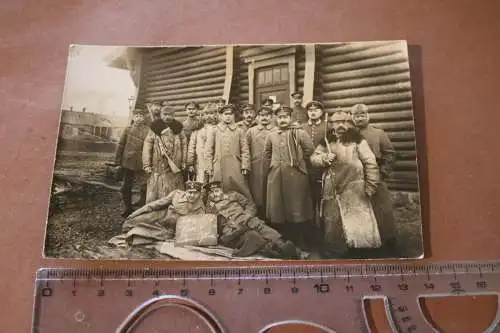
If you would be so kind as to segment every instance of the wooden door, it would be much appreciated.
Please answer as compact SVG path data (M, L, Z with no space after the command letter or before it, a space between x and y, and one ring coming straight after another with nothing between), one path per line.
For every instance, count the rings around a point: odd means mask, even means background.
M282 105L290 105L289 76L289 64L280 64L267 67L258 68L255 72L255 106L260 107L263 99L270 98Z

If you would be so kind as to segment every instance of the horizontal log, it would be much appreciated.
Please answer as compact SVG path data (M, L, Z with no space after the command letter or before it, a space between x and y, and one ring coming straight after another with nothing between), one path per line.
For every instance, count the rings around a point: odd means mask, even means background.
M413 131L407 131L405 132L387 132L387 134L389 137L391 141L414 141L415 139L415 132Z
M400 63L395 63L387 65L380 65L367 68L356 68L349 70L344 70L336 72L327 72L321 69L321 76L324 83L345 81L343 80L358 79L368 77L381 77L381 76L399 73L409 72L409 68L407 63L402 62Z
M337 55L333 56L323 57L322 61L322 65L325 66L336 64L346 63L366 59L388 56L393 55L397 55L405 59L406 55L403 49L399 45L395 44L390 44L388 45L376 46L362 50L346 54Z
M220 87L213 88L213 86L209 89L205 89L201 91L189 93L172 94L165 91L162 91L153 93L149 93L146 95L150 98L160 98L160 96L167 96L167 100L171 101L183 99L188 99L201 97L214 96L222 96L223 92L223 85Z
M145 60L152 60L155 58L160 58L165 56L166 55L172 54L178 52L185 51L186 47L162 47L158 48L153 48L150 50L145 51ZM197 48L189 48L192 49L199 49Z
M165 95L160 97L161 98L169 100L169 101L172 106L176 111L175 116L176 114L176 117L183 114L184 110L184 105L189 102L192 101L196 102L200 104L202 108L207 104L212 101L216 98L221 97L221 93L217 95L200 97L199 97L187 99L171 100L170 101L169 96ZM154 99L150 97L146 97L144 102L149 102L153 100Z
M374 77L361 78L345 80L341 81L334 81L323 83L324 91L358 88L377 85L393 83L404 82L410 82L410 72L402 72L400 73L390 74L386 75L382 75Z
M156 77L147 81L151 82L155 85L165 85L181 83L188 82L193 82L202 80L214 77L224 77L226 72L225 68L221 68L221 69L213 71L190 75L188 76L172 78L167 75L163 75L162 77Z
M175 64L179 64L176 62L186 59L192 60L196 60L212 56L220 55L221 53L225 53L227 47L223 46L214 47L210 46L211 47L181 47L177 52L169 53L163 56L159 56L147 59L147 63L153 66L159 65L167 61L172 62Z
M414 140L409 140L411 141L407 141L393 142L392 143L395 149L403 151L408 150L415 150L416 146L416 144Z
M417 170L417 162L414 158L414 160L396 160L396 162L394 164L394 170L397 171L409 171L416 172Z
M417 181L418 179L418 173L414 171L393 171L391 174L391 179L395 180L398 179L410 181Z
M409 68L408 59L403 57L399 54L390 54L392 55L383 56L344 63L331 65L321 66L321 70L326 73L335 73L363 68L376 67L390 64L394 64L403 63Z
M366 96L362 96L353 98L335 99L336 100L324 98L324 102L327 107L331 107L335 105L339 105L342 107L350 107L358 103L370 104L389 103L403 101L407 101L411 100L411 92L407 91L402 92L381 94Z
M167 78L171 79L178 78L184 78L188 77L192 75L203 74L201 73L207 74L211 72L219 71L223 69L225 74L225 64L220 62L214 64L198 67L193 67L189 69L185 70L181 72L169 73L152 73L146 76L146 80L158 80Z
M152 96L156 94L162 93L166 94L170 96L182 95L186 95L186 96L192 93L194 94L200 92L201 92L218 89L217 90L223 91L224 87L224 82L220 83L214 84L211 84L203 86L198 86L187 88L177 89L173 90L167 89L152 91L148 89L145 90L147 94Z
M412 100L407 100L409 101L403 101L390 103L374 104L368 104L368 112L372 113L383 112L402 111L411 110L413 109L413 105Z
M388 121L382 122L376 122L372 121L372 124L378 128L379 128L385 131L389 131L393 132L400 131L409 131L414 130L415 126L413 121L398 121L386 122Z
M242 88L248 89L249 85L249 81L248 76L240 76L239 81L240 89L244 89Z
M403 111L398 111L376 112L370 112L369 115L371 121L374 122L390 121L401 120L412 120L413 122L413 111L409 110L405 110Z
M384 84L373 86L359 88L355 88L331 91L325 90L323 97L325 99L331 99L336 100L346 98L373 95L383 94L390 93L407 92L411 92L411 86L409 81L401 82L388 84Z
M158 59L161 59L167 57L175 56L175 54L183 52L182 53L186 56L191 56L207 52L207 48L205 47L196 46L188 47L184 47L180 46L182 47L168 47L173 51L169 52L161 53L160 52L156 55L149 58L150 61L158 61Z
M193 65L201 62L201 65L203 65L202 61L210 59L225 59L226 52L225 48L219 48L211 50L204 50L210 52L204 52L190 57L186 56L182 53L177 53L173 56L163 59L162 61L155 64L148 64L147 71L159 71L165 69L171 69L175 70L178 68L182 68L188 65Z
M333 44L316 44L316 47L319 48L321 54L323 58L325 57L346 54L356 52L375 47L394 44L396 42L390 41L368 41L366 42L352 42Z
M166 74L176 74L180 73L183 74L184 72L193 68L207 68L212 65L217 65L225 67L225 60L226 60L225 56L216 57L208 58L201 60L195 61L191 63L185 63L181 65L171 66L167 62L162 68L148 69L146 73L146 77L157 75Z
M417 158L417 154L415 150L398 150L398 149L396 150L397 154L397 160L416 160Z
M183 81L179 83L175 84L167 83L158 84L157 82L152 82L148 85L147 85L146 89L151 92L163 90L174 90L178 89L194 87L203 86L207 86L213 84L224 83L225 78L222 74L218 76L210 77L209 78L201 79L190 81Z

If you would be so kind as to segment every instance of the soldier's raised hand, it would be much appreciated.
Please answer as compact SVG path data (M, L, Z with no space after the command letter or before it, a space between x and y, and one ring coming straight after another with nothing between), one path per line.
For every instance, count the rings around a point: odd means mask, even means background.
M336 157L336 155L332 153L328 153L323 156L323 160L325 164L330 165L333 163Z

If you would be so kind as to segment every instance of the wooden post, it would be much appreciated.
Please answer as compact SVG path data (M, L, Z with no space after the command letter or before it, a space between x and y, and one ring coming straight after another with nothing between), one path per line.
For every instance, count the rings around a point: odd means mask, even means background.
M305 45L305 70L304 79L303 94L303 98L306 103L314 99L314 89L315 67L315 44Z
M226 46L226 71L225 78L223 95L222 97L227 101L229 101L230 97L231 88L233 75L234 59L234 46L229 45L231 46Z

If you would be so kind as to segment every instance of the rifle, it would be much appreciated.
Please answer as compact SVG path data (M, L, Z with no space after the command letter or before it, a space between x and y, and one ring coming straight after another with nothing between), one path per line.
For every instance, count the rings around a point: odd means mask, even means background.
M157 136L161 154L164 158L166 158L168 164L173 173L177 173L181 172L181 170L171 159L168 155L167 150L167 149L164 142L163 141L163 137L162 139L161 135L156 134Z

